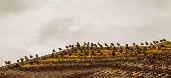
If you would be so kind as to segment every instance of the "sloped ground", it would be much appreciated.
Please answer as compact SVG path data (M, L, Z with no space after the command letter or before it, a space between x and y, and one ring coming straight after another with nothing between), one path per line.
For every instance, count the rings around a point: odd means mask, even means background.
M39 72L33 71L35 72L27 71L29 72L17 71L12 70L4 71L0 71L0 78L80 78L94 73L100 71L98 70L102 70L98 68L92 68L90 69L80 69L82 70L78 69L80 70L75 69L69 70L64 70L48 71L43 71Z
M117 69L115 70L106 70L108 69L104 70L99 72L97 72L86 77L83 78L162 78L160 77L166 78L170 78L171 76L169 74L161 73L154 73L150 72L146 73L148 72L138 71L126 71Z
M56 69L56 67L49 67L47 68L46 66L46 70L42 70L39 72L35 70L33 71L20 71L15 69L12 70L0 71L0 78L150 78L148 77L155 78L159 78L163 77L167 78L171 78L171 67L170 63L168 62L170 64L163 63L164 64L150 63L142 63L137 61L142 61L140 60L134 60L136 61L128 62L115 62L107 63L103 62L101 63L97 63L89 64L89 65L81 63L76 65L74 64L64 65L66 64L61 65L62 69ZM42 69L41 67L40 69ZM52 69L53 68L55 69Z
M147 65L141 64L135 63L137 64L131 63L125 63L120 66L118 67L113 67L105 68L101 71L97 72L86 77L83 78L171 78L171 65L165 66L153 65Z
M83 50L83 47L71 47L71 49L69 49L59 52L55 54L52 54L41 57L36 56L36 58L30 59L14 64L9 64L0 68L0 78L163 78L171 78L171 42L166 42L166 41L163 43L159 43L155 45L147 46L135 46L135 51L132 46L127 49L116 47L106 47L101 49L96 45L97 48L89 47L88 44L86 48L85 45ZM75 57L70 58L70 53L76 54L77 55L76 59ZM95 52L99 52L100 50L100 55ZM92 44L93 47L96 44ZM146 47L146 51L144 51L145 49ZM92 56L96 56L95 58ZM83 54L84 56L81 55Z
M97 59L79 59L78 61L78 59L70 61L54 62L50 64L43 64L43 66L32 65L31 67L24 67L24 70L20 71L21 70L16 68L0 71L0 78L160 78L162 77L167 78L171 78L171 59L170 52L169 54L155 55L148 57L149 56L143 57L125 57L121 58Z
M171 67L170 65L168 66L149 65L136 64L132 63L124 63L122 64L123 65L119 64L109 67L97 68L93 68L75 69L71 69L57 70L39 71L41 72L33 71L17 71L19 70L13 71L15 70L0 71L0 78L150 78L148 77L155 78L160 78L162 77L167 78L171 78Z

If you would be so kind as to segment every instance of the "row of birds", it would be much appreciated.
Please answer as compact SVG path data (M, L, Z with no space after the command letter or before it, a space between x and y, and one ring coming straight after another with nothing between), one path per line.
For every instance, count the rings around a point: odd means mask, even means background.
M102 47L104 46L98 42L97 44L92 43L88 42L86 42L88 43L84 42L83 47L99 47L97 46ZM145 45L149 45L158 44L161 42L165 42L166 40L167 39L163 39L158 41L152 41L154 42L149 44L148 42L145 42ZM78 43L74 46L74 45L65 46L67 49L72 48L78 47L77 48L81 47L80 43L76 42ZM20 61L23 62L25 57L26 62L27 61L30 59L26 56L24 56L24 58L19 58L21 59L16 61L19 63ZM10 65L11 63L11 61L5 61L5 62L6 65ZM111 42L110 47L112 46L114 47L115 46L113 42L112 44ZM39 57L37 53L35 56L37 59ZM106 42L105 45L107 47L109 47L109 46ZM61 51L64 49L61 48L57 48ZM57 52L54 48L53 51L53 52ZM118 44L117 42L117 46L120 46L119 42ZM33 58L32 54L31 56L30 54L30 58ZM138 46L134 43L133 44L134 46ZM144 45L144 43L141 43L141 45ZM128 47L128 44L126 44L126 47Z
M83 47L99 47L97 46L102 47L104 46L98 42L97 44L92 43L88 42L86 42L88 43L84 42ZM161 42L165 42L166 40L167 39L163 39L158 41L153 41L153 43L147 43L149 42L141 43L142 47L144 45L148 45L146 46L150 45L159 44ZM65 48L69 49L70 48L74 48L76 46L77 47L81 47L80 43L76 42L78 43L74 46L74 45L65 46ZM106 43L104 43L105 47L114 46L115 46L114 43L112 43L109 45ZM120 46L122 44L117 43L117 46ZM64 50L62 48L58 48L60 50ZM138 46L134 43L133 44L134 46ZM126 48L127 47L130 45L126 44ZM53 48L53 52L57 52L54 50Z

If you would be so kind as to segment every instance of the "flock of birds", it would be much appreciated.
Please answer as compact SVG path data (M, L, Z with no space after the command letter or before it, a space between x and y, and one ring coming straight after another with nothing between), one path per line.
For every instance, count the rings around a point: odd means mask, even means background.
M60 56L62 57L64 55L72 55L72 53L78 53L80 50L80 53L84 53L85 56L90 54L88 53L90 52L87 52L91 50L91 54L94 55L96 54L94 52L100 53L101 56L104 53L100 51L105 50L110 50L112 51L112 55L114 56L116 55L115 53L116 51L122 53L123 51L124 50L129 51L129 50L136 53L141 53L142 51L145 55L146 54L145 51L145 50L152 48L156 49L154 48L161 49L159 48L163 47L163 45L157 46L154 45L159 44L166 41L166 39L163 39L158 41L153 41L152 43L144 42L146 43L141 43L141 48L140 46L135 44L134 42L132 47L131 45L130 47L127 43L125 46L121 46L118 42L116 47L114 44L115 43L111 43L109 46L106 42L104 45L104 46L98 42L97 44L92 43L88 42L86 43L85 41L83 45L81 45L81 44L77 42L77 44L75 45L70 45L66 46L65 45L66 49L58 48L60 52L57 52L54 48L51 55L52 56L42 57L43 58L52 58L50 57L55 55L55 53L59 54L57 56L61 55ZM27 56L24 56L24 58L19 58L21 59L17 60L17 63L21 63L25 61L29 61L29 59ZM5 61L6 66L7 65L10 65L11 63L11 61ZM36 53L35 58L39 58L38 53L37 55ZM32 58L33 60L33 56L32 55L29 56L31 60ZM144 46L145 45L147 46ZM145 47L142 47L143 46Z
M65 45L66 49L58 48L58 52L54 49L52 50L52 54L47 55L43 56L39 56L37 53L35 56L30 55L29 58L26 56L17 60L17 63L11 64L11 61L5 61L7 67L13 66L14 68L19 67L20 69L21 65L30 64L33 66L37 64L44 64L43 61L46 61L45 65L46 64L49 58L60 58L65 59L67 58L67 60L58 61L54 61L50 64L51 66L60 64L64 66L68 64L72 65L66 68L69 68L76 67L75 69L79 68L79 64L84 66L80 67L88 66L83 64L85 64L91 63L94 64L99 64L100 68L104 69L101 72L101 70L92 74L82 77L85 78L160 78L162 77L167 78L171 78L171 52L170 54L171 48L171 42L170 42L165 39L163 39L158 41L154 41L151 43L145 42L140 45L135 44L134 42L132 46L131 46L127 44L125 46L121 46L118 42L115 47L115 43L109 43L111 44L104 43L104 45L100 44L99 42L96 44L88 42L84 42L82 46L78 41L76 45L70 45L66 46ZM71 55L76 55L79 57L95 56L96 57L102 56L101 59L92 58L88 59L84 58L77 60L77 59L70 61L72 60L67 57L73 56ZM127 57L128 56L117 56L117 52L122 54L125 52L128 54L134 54ZM156 51L156 53L151 53L147 51L154 50ZM102 51L108 51L108 54L106 54ZM78 64L78 67L74 66L74 64ZM109 55L113 57L112 58L108 56L105 55ZM131 61L130 58L134 58ZM143 55L142 54L144 55L140 57L139 55ZM108 59L106 61L105 57L106 58ZM161 51L162 52L157 52L159 51ZM35 64L33 63L38 62Z

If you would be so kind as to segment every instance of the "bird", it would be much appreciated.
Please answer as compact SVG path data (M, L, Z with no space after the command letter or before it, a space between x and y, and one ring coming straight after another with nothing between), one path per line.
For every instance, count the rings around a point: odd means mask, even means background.
M62 48L57 48L60 50L62 50Z
M56 52L55 48L54 50L53 48L53 52Z

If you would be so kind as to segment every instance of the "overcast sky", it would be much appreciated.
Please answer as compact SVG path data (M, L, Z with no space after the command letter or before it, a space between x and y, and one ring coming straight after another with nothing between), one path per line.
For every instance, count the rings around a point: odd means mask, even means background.
M116 43L119 42L123 44L135 42L142 42L162 39L163 38L171 40L171 0L0 0L0 65L4 65L4 61L7 60L14 62L18 59L26 55L27 56L31 54L34 55L36 54L43 55L49 54L53 48L56 49L60 47L64 47L66 45L85 41L96 42L100 41L101 43L108 42L112 42Z

